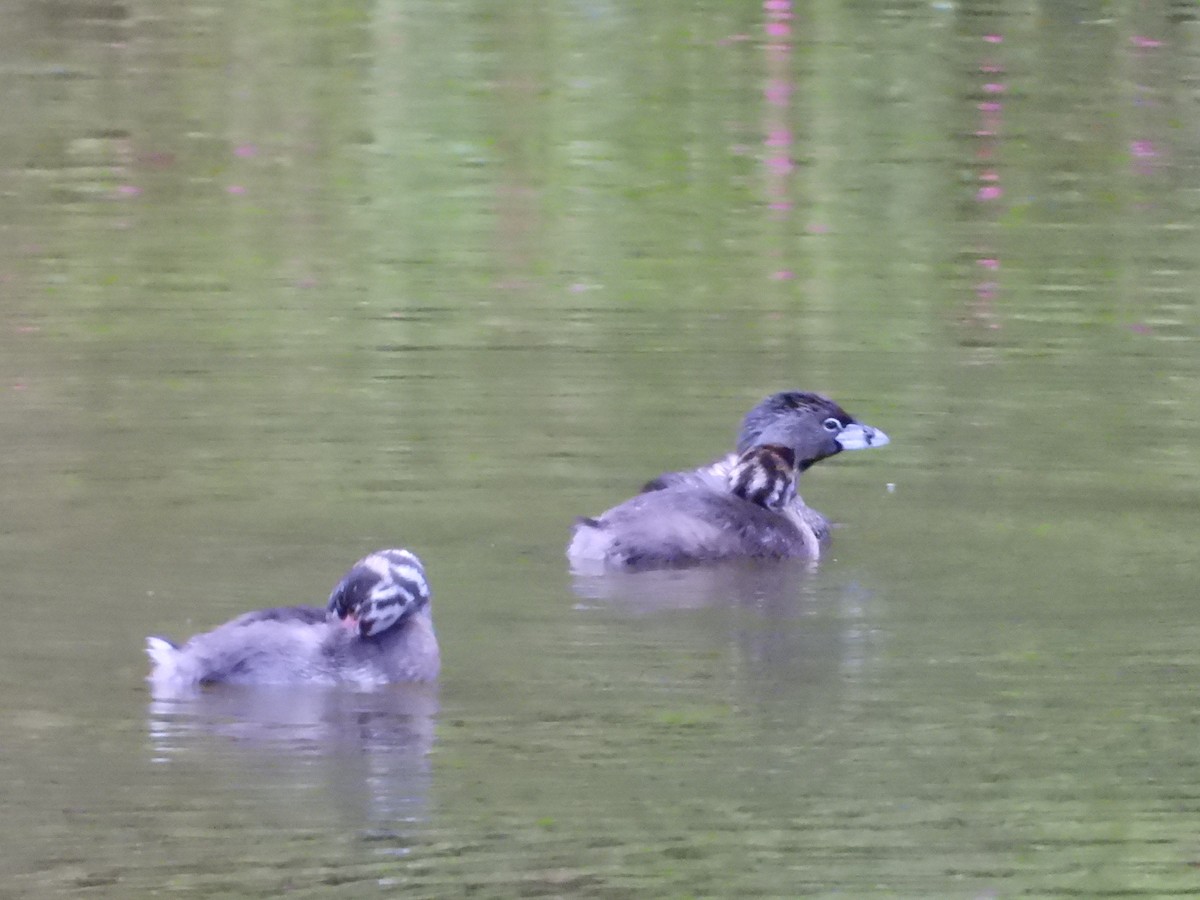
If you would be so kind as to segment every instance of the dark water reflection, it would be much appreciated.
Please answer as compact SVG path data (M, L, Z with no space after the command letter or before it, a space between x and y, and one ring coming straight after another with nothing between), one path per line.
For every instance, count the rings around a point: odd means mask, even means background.
M353 896L400 889L414 896L1158 896L1196 893L1199 853L1195 511L1199 502L1200 39L1195 4L800 3L487 3L442 1L280 8L251 4L0 4L0 441L0 556L7 626L0 634L0 876L7 892L35 896ZM825 392L893 437L884 451L827 461L805 475L804 498L837 522L832 553L816 567L784 565L576 580L562 555L573 517L609 507L651 476L727 451L742 413L769 391L797 387ZM186 636L255 606L321 602L350 560L400 542L428 563L445 666L439 692L207 692L187 702L152 701L144 686L146 633Z
M214 795L252 792L269 804L299 788L307 796L302 805L338 810L351 827L391 829L426 819L430 777L429 754L433 746L438 705L434 689L402 686L383 691L357 692L315 688L250 690L227 687L210 689L190 697L152 700L147 709L147 725L153 752L151 761L167 767L186 768L190 779L198 777L200 768L208 768Z
M573 576L573 591L581 598L580 611L609 612L634 618L653 617L658 623L679 625L676 616L689 611L700 613L706 624L704 641L718 640L744 686L769 694L780 689L797 689L812 682L832 680L864 665L869 646L871 592L856 584L832 585L815 581L816 564L805 560L773 564L722 565L717 567L594 576Z
M818 564L807 559L767 564L747 562L695 568L597 575L573 575L573 589L580 598L597 601L600 606L627 607L630 611L647 613L731 605L742 605L786 615L785 610L798 611L805 594L806 577L817 571Z

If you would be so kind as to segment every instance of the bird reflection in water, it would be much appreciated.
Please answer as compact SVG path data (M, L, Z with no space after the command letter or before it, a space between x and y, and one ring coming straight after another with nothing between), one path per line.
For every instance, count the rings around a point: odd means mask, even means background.
M383 839L398 839L397 852L404 852L408 838L392 831L425 819L431 777L429 755L434 743L439 704L436 686L426 684L400 684L367 691L338 686L251 686L217 685L190 694L154 697L147 707L147 724L154 762L194 775L197 766L211 770L212 778L225 790L244 781L248 790L285 797L298 791L316 793L319 809L338 808L347 820L383 831Z

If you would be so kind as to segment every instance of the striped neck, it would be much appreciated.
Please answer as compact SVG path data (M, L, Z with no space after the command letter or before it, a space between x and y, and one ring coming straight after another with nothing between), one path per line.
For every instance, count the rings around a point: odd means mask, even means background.
M740 454L729 473L728 480L729 488L732 493L750 502L776 512L785 508L796 496L795 454L790 448L779 445L759 445Z

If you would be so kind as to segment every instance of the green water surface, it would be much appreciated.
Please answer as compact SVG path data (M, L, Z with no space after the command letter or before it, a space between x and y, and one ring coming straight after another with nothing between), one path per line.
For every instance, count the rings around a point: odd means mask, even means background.
M389 0L324 4L32 1L0 7L0 597L0 893L6 896L853 897L1179 896L1200 894L1200 599L1196 586L1200 449L1200 11L1194 3L837 2ZM893 438L886 449L831 459L804 476L804 497L841 525L822 564L573 580L563 553L574 516L602 512L659 471L701 463L731 447L740 415L769 391L820 390ZM435 692L212 691L192 702L150 701L144 635L188 636L255 606L320 602L354 558L391 544L412 547L428 565L445 671Z

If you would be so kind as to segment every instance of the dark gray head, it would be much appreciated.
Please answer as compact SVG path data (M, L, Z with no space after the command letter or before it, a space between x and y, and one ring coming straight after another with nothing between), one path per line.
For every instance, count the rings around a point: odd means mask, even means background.
M740 455L729 475L729 486L732 493L748 501L777 512L783 509L794 499L796 479L795 455L790 448L778 445L763 445L751 448Z
M363 638L376 636L394 627L415 612L428 604L431 596L423 566L415 555L404 549L384 549L371 554L358 561L335 587L329 599L327 617L330 621L339 620L356 631Z
M744 418L737 445L738 452L742 453L754 447L770 444L790 448L795 455L797 470L803 471L816 462L845 450L863 449L884 446L890 441L884 432L857 421L833 401L814 393L788 391L771 395L754 407Z

